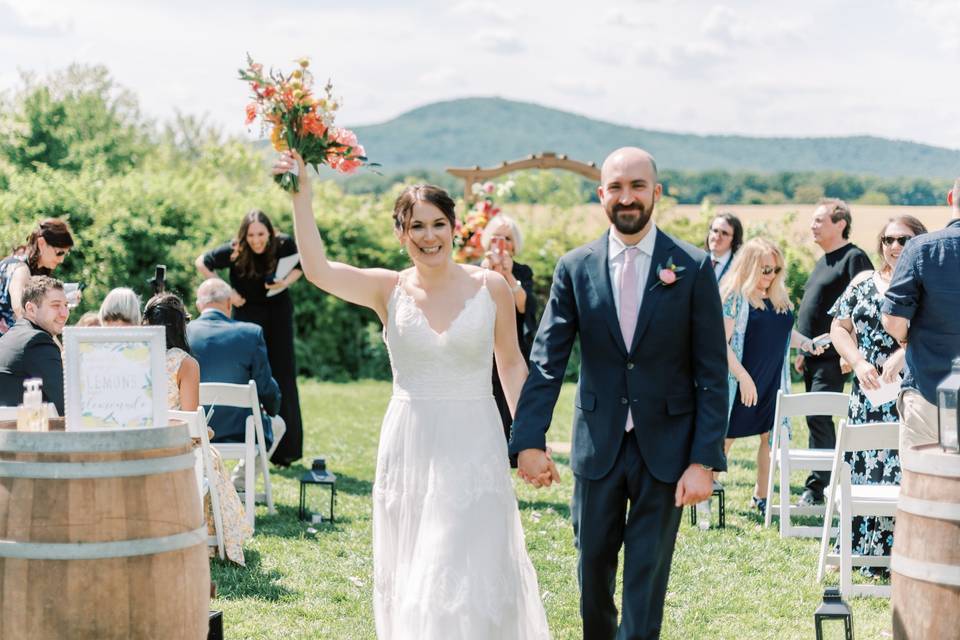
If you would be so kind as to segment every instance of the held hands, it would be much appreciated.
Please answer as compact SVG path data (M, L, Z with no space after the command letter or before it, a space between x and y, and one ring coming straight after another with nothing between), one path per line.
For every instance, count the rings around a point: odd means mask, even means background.
M294 150L289 150L279 154L271 170L272 175L280 175L290 172L299 177L300 190L295 193L303 193L307 194L311 193L311 188L310 181L307 176L306 168L303 160L300 154Z
M675 495L675 507L681 507L696 504L709 498L713 490L713 473L699 464L691 464L684 472L677 484Z
M868 390L875 390L880 388L880 375L876 368L864 359L860 359L854 366L854 371L862 387Z
M560 478L557 468L551 457L551 452L549 448L545 451L538 449L528 449L521 451L518 457L518 476L526 482L538 488L551 486L552 482L559 482Z
M264 283L264 287L269 291L281 289L285 288L288 285L282 280L278 280L270 283Z
M883 364L882 377L883 382L888 383L895 382L898 378L905 365L905 348L900 348L891 355Z
M830 333L825 333L815 337L807 339L805 342L801 343L800 348L803 352L817 356L823 354L830 342L826 342L826 344L821 343L819 346L815 344L817 341L830 338Z
M805 367L805 357L801 354L797 354L795 358L794 368L798 374L803 374Z

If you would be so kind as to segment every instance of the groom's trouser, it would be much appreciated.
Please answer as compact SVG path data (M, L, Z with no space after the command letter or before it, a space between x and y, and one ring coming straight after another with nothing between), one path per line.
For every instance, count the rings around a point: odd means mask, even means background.
M572 505L574 532L579 555L578 576L581 593L581 610L584 640L642 640L659 638L671 562L682 510L674 506L676 484L660 482L652 476L642 458L633 433L625 433L617 459L611 471L601 479L591 480L576 475ZM622 620L618 631L614 593L619 551L622 545L624 549Z

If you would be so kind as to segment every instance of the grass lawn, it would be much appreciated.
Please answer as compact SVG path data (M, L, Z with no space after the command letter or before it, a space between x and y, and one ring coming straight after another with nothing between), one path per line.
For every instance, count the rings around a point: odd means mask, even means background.
M375 638L372 610L371 494L380 421L390 396L390 383L372 382L337 384L301 380L300 389L305 428L305 461L323 455L338 477L337 522L312 525L297 520L299 466L272 473L277 515L267 516L265 507L259 507L256 535L246 546L247 567L212 562L212 575L220 590L212 608L224 610L225 636L232 639ZM748 507L755 477L756 438L737 443L732 452L731 469L724 479L727 502L726 529L703 531L690 526L687 513L681 525L666 604L663 638L747 638L806 639L814 636L813 615L823 590L814 580L818 541L811 539L780 540L775 528L763 529L759 515ZM540 587L554 639L580 638L576 560L568 514L573 478L564 458L558 456L562 483L540 491L515 481L528 548L539 577ZM892 637L889 602L881 599L853 599L855 635L860 638ZM569 440L573 384L563 389L548 440ZM315 506L329 505L326 489L314 488ZM794 437L806 443L806 426L796 425ZM804 478L794 477L794 492L798 494ZM836 573L827 578L836 584Z

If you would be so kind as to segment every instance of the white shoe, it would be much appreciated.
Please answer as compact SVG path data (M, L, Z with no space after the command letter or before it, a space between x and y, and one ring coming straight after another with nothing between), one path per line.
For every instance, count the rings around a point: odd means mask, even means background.
M711 526L711 500L708 499L695 505L697 517L697 525L702 530L708 530Z

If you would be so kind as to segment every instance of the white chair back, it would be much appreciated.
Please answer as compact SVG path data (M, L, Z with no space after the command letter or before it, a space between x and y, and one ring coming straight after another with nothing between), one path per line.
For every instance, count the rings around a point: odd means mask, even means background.
M777 412L780 418L804 417L817 415L846 416L850 398L848 394L832 392L815 392L795 394L784 394L782 391L778 393Z
M255 406L259 411L259 401L255 382L251 380L247 384L213 383L209 382L200 384L200 391L199 400L201 405L221 406L253 409Z
M840 428L836 454L842 461L843 453L885 449L899 449L899 433L900 427L899 423L877 423L851 424L843 422Z

